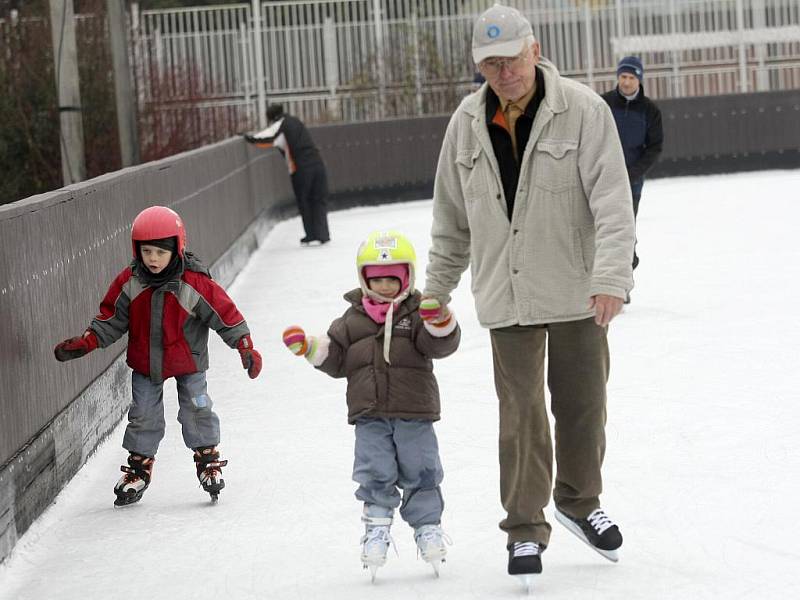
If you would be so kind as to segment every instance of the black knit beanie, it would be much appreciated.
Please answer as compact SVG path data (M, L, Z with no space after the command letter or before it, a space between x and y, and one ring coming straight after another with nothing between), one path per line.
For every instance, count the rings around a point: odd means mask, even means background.
M141 245L149 245L173 252L174 254L177 250L177 238L173 236L170 237L143 241L138 242L140 248Z

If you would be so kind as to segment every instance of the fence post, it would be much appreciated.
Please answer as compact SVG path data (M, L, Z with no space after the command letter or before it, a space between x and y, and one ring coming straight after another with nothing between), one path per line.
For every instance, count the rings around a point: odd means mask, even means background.
M680 97L682 94L682 86L679 63L680 61L680 52L672 50L671 54L673 65L672 90L673 97ZM670 0L670 30L673 36L678 35L677 26L677 9L676 0Z
M239 42L241 50L242 64L242 84L243 97L246 109L247 121L247 128L251 127L258 121L254 114L254 108L250 98L251 92L251 80L248 37L247 26L246 21L239 21Z
M623 11L622 0L615 0L616 24L616 32L617 38L622 38L625 34L624 28ZM615 62L618 62L621 57L618 52L615 51L615 57L614 55Z
M252 0L252 18L253 24L252 29L255 64L255 84L257 91L257 122L260 128L266 127L266 85L264 69L262 42L261 15L261 7L260 0Z
M138 109L142 110L144 106L145 94L145 87L147 84L148 65L145 64L142 47L143 43L141 32L140 11L138 2L131 2L131 25L132 45L134 86L136 90Z
M415 82L415 90L416 112L419 116L423 114L422 79L420 60L419 42L418 19L416 10L413 10L411 15L412 39L413 54L414 60Z
M769 78L769 74L765 67L766 49L766 44L761 43L754 45L755 53L758 63L756 75L756 91L768 91L770 87ZM753 0L752 4L753 26L754 29L761 29L765 28L765 5L764 0Z
M746 46L744 42L744 13L743 0L736 0L736 12L737 30L739 34L739 44L738 48L739 62L739 84L740 92L746 93L748 89L747 74L747 67Z
M60 132L63 182L65 186L86 179L86 174L81 102L79 84L74 9L72 0L50 0L50 10L57 97L60 120Z
M324 62L325 70L325 79L330 95L328 102L328 112L330 117L334 119L341 119L339 103L337 96L337 89L339 81L338 58L338 46L335 28L333 18L329 15L324 18L323 33L323 44L325 56Z
M128 49L127 20L123 0L107 0L108 18L112 52L118 128L122 167L138 164L140 160L135 111L132 89L131 72Z
M587 85L593 88L594 78L593 70L594 62L593 32L592 29L592 12L590 0L584 0L584 22L586 34Z
M377 70L379 91L378 114L379 119L384 118L385 114L386 79L384 59L384 46L382 16L382 0L373 0L373 15L375 32L376 54L376 66Z

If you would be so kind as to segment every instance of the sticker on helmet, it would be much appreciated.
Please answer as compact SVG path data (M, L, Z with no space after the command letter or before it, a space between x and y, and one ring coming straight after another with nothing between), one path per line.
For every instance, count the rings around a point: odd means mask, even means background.
M384 249L379 252L378 259L380 261L388 261L392 260L392 256L388 249Z
M375 249L381 249L385 248L390 249L397 249L397 237L384 234L376 237L374 245Z

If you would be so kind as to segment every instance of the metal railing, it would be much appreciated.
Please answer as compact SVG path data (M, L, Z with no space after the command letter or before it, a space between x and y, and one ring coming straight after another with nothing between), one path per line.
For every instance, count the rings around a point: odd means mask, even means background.
M133 4L134 53L140 105L181 106L202 98L207 107L225 105L239 128L260 124L266 103L280 101L293 113L311 122L368 120L450 112L471 88L475 68L469 55L473 21L493 0L284 0L273 2L179 9L139 11ZM627 52L640 54L646 66L646 88L649 96L659 98L789 89L800 87L800 39L791 39L791 32L800 25L800 0L508 0L530 18L544 53L563 73L603 92L614 85L616 61ZM773 39L769 32L782 29L789 34ZM684 40L680 47L664 42Z

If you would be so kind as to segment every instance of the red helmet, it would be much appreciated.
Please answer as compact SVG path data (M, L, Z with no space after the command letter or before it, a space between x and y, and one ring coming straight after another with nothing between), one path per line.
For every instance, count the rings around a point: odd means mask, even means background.
M133 222L131 237L134 257L137 257L137 242L173 237L177 237L177 253L183 257L186 240L186 231L181 218L176 212L169 208L161 206L152 206L140 212Z

